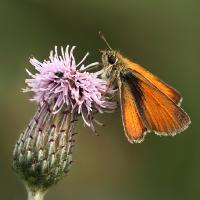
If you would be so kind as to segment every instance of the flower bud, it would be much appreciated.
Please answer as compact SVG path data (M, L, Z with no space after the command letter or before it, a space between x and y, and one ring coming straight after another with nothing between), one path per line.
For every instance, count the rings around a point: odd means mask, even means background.
M43 103L38 109L38 110L26 129L20 136L14 150L13 155L13 167L15 171L21 178L25 183L26 186L33 189L37 188L39 190L45 191L52 185L56 183L64 176L68 173L70 166L72 162L72 149L74 145L73 133L76 117L74 113L71 113L67 107L63 107L61 111L56 114L52 113L51 106L47 102L43 102Z

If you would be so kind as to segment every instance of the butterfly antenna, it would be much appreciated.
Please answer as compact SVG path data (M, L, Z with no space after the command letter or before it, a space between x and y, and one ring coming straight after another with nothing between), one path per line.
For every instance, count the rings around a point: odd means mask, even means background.
M105 37L101 31L99 31L99 35L101 39L105 42L108 47L108 48L112 50L111 46L110 46Z

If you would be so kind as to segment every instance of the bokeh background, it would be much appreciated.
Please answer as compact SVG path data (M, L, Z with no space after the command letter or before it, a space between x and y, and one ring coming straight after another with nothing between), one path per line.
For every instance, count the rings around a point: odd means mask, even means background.
M191 117L192 123L188 130L175 137L159 137L153 134L148 134L145 141L141 144L129 144L124 136L119 109L116 113L99 116L99 120L105 123L105 127L96 127L101 136L96 136L79 122L77 129L81 133L76 136L76 144L73 155L74 163L68 176L51 189L45 199L102 200L152 200L192 200L200 199L200 133L199 129L200 73L200 14L199 10L200 4L199 0L170 0L166 1L154 0L125 0L121 1L111 0L87 0L81 1L69 0L0 0L0 124L1 128L0 145L0 199L11 200L22 200L27 198L25 189L19 180L12 171L11 167L13 147L20 133L26 126L34 112L35 108L34 104L29 102L30 95L21 93L26 77L25 68L31 69L28 59L33 55L41 60L48 58L49 52L55 45L64 46L68 44L77 46L76 54L79 59L87 50L91 53L87 63L97 61L101 58L97 50L106 46L98 37L98 31L102 30L113 47L119 49L127 56L144 66L181 91L184 97L183 106Z

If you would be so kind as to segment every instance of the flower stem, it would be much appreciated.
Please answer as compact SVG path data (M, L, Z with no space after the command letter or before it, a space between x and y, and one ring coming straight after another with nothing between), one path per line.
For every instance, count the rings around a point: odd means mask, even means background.
M46 191L42 191L37 189L33 189L28 187L26 187L28 195L28 200L44 200L44 197L46 193Z

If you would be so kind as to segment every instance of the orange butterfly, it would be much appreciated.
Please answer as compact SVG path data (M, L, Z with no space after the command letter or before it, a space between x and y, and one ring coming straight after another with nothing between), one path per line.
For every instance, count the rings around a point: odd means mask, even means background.
M142 142L146 133L152 131L159 135L174 135L183 131L187 128L190 123L190 119L186 112L179 106L181 102L182 98L179 92L174 89L163 82L157 77L142 67L126 58L117 51L112 49L100 31L101 38L106 42L108 49L99 51L102 53L102 61L103 69L102 76L107 77L111 85L112 84L116 83L119 90L121 103L121 107L122 119L126 135L129 141L138 143Z

